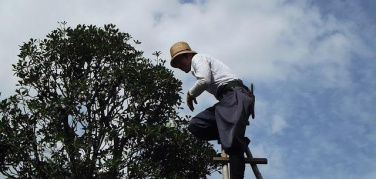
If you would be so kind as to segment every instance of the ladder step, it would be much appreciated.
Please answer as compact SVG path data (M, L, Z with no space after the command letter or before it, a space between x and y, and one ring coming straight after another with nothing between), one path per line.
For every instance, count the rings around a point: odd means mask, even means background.
M266 164L268 163L267 158L252 158L254 159L245 158L245 163L254 164ZM229 163L229 157L213 157L213 161L216 163Z

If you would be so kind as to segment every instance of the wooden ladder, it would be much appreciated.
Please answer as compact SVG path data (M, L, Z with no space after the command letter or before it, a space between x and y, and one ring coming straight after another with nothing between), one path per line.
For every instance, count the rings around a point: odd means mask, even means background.
M263 179L263 178L257 166L257 164L266 164L268 163L267 158L253 158L253 156L248 146L245 152L245 153L247 157L245 159L245 163L246 163L250 164L256 179ZM222 150L221 157L213 157L213 161L217 163L223 163L222 172L223 179L229 179L229 173L231 175L232 171L229 172L228 170L228 166L230 161L228 156L222 148ZM247 142L248 145L250 142L250 141L246 136L245 139ZM231 177L230 177L230 179L233 178Z

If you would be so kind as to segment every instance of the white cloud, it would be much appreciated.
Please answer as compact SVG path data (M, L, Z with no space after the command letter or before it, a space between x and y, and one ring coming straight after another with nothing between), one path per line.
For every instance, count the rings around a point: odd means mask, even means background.
M273 115L272 122L273 122L272 125L272 133L275 134L279 134L288 126L285 120L282 116L275 115L274 117Z
M169 48L175 41L186 40L194 50L212 55L223 61L238 73L246 83L255 82L257 99L256 106L256 119L252 120L247 132L253 142L256 157L268 157L270 164L260 167L262 173L271 178L289 178L293 176L300 178L326 178L325 174L335 178L347 178L349 166L343 165L335 165L335 161L347 162L350 166L354 167L349 158L341 160L342 156L354 151L363 163L370 163L366 158L372 158L376 153L365 149L376 147L375 133L371 128L375 114L374 109L376 97L374 91L376 84L375 79L375 26L372 19L356 1L335 0L330 2L304 1L220 0L199 0L192 3L181 4L178 0L100 1L69 1L59 2L43 0L31 1L0 1L0 19L2 23L0 30L0 47L1 75L3 98L12 93L16 80L10 67L17 60L18 46L32 38L43 38L49 32L58 27L57 21L67 21L69 26L73 27L77 24L94 24L100 26L111 22L143 43L137 47L145 52L146 57L153 58L151 52L162 51L162 59L170 60ZM199 97L194 114L186 109L181 113L194 115L216 102L211 95L206 94ZM314 164L324 164L316 161L324 155L334 155L331 170L323 173L315 173ZM183 80L183 92L187 91L194 81L192 76L174 69L176 76ZM358 167L353 170L365 178L374 178L375 172L361 170L370 167L360 162ZM326 4L319 7L317 3ZM303 144L310 144L306 148Z

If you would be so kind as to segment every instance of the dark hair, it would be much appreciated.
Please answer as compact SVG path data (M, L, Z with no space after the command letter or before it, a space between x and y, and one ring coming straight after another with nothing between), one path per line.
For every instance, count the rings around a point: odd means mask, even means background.
M185 54L181 54L178 56L183 56L188 57L188 53L183 53Z

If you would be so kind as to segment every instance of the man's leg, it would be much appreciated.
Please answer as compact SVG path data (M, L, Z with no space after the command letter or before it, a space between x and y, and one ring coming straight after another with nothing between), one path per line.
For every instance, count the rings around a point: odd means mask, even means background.
M191 119L188 128L190 132L198 138L205 140L218 140L219 138L217 123L215 117L215 105L207 109ZM226 151L229 156L230 160L230 165L233 179L243 179L244 175L245 165L244 150L242 146L239 142L235 142L230 150ZM237 130L237 136L244 136L245 130L245 126L244 129Z
M230 161L231 174L233 179L243 179L244 177L245 166L245 162L244 151L242 150L239 150L235 151L230 151L229 157Z
M207 140L218 140L219 138L218 130L215 117L214 114L214 109L215 108L211 107L203 111L191 119L188 126L189 131L195 136L200 139Z
M245 164L245 156L244 158L245 149L243 145L236 140L235 139L231 149L228 150L229 157L230 161L231 175L233 179L242 179L244 178ZM245 132L245 129L244 130Z

